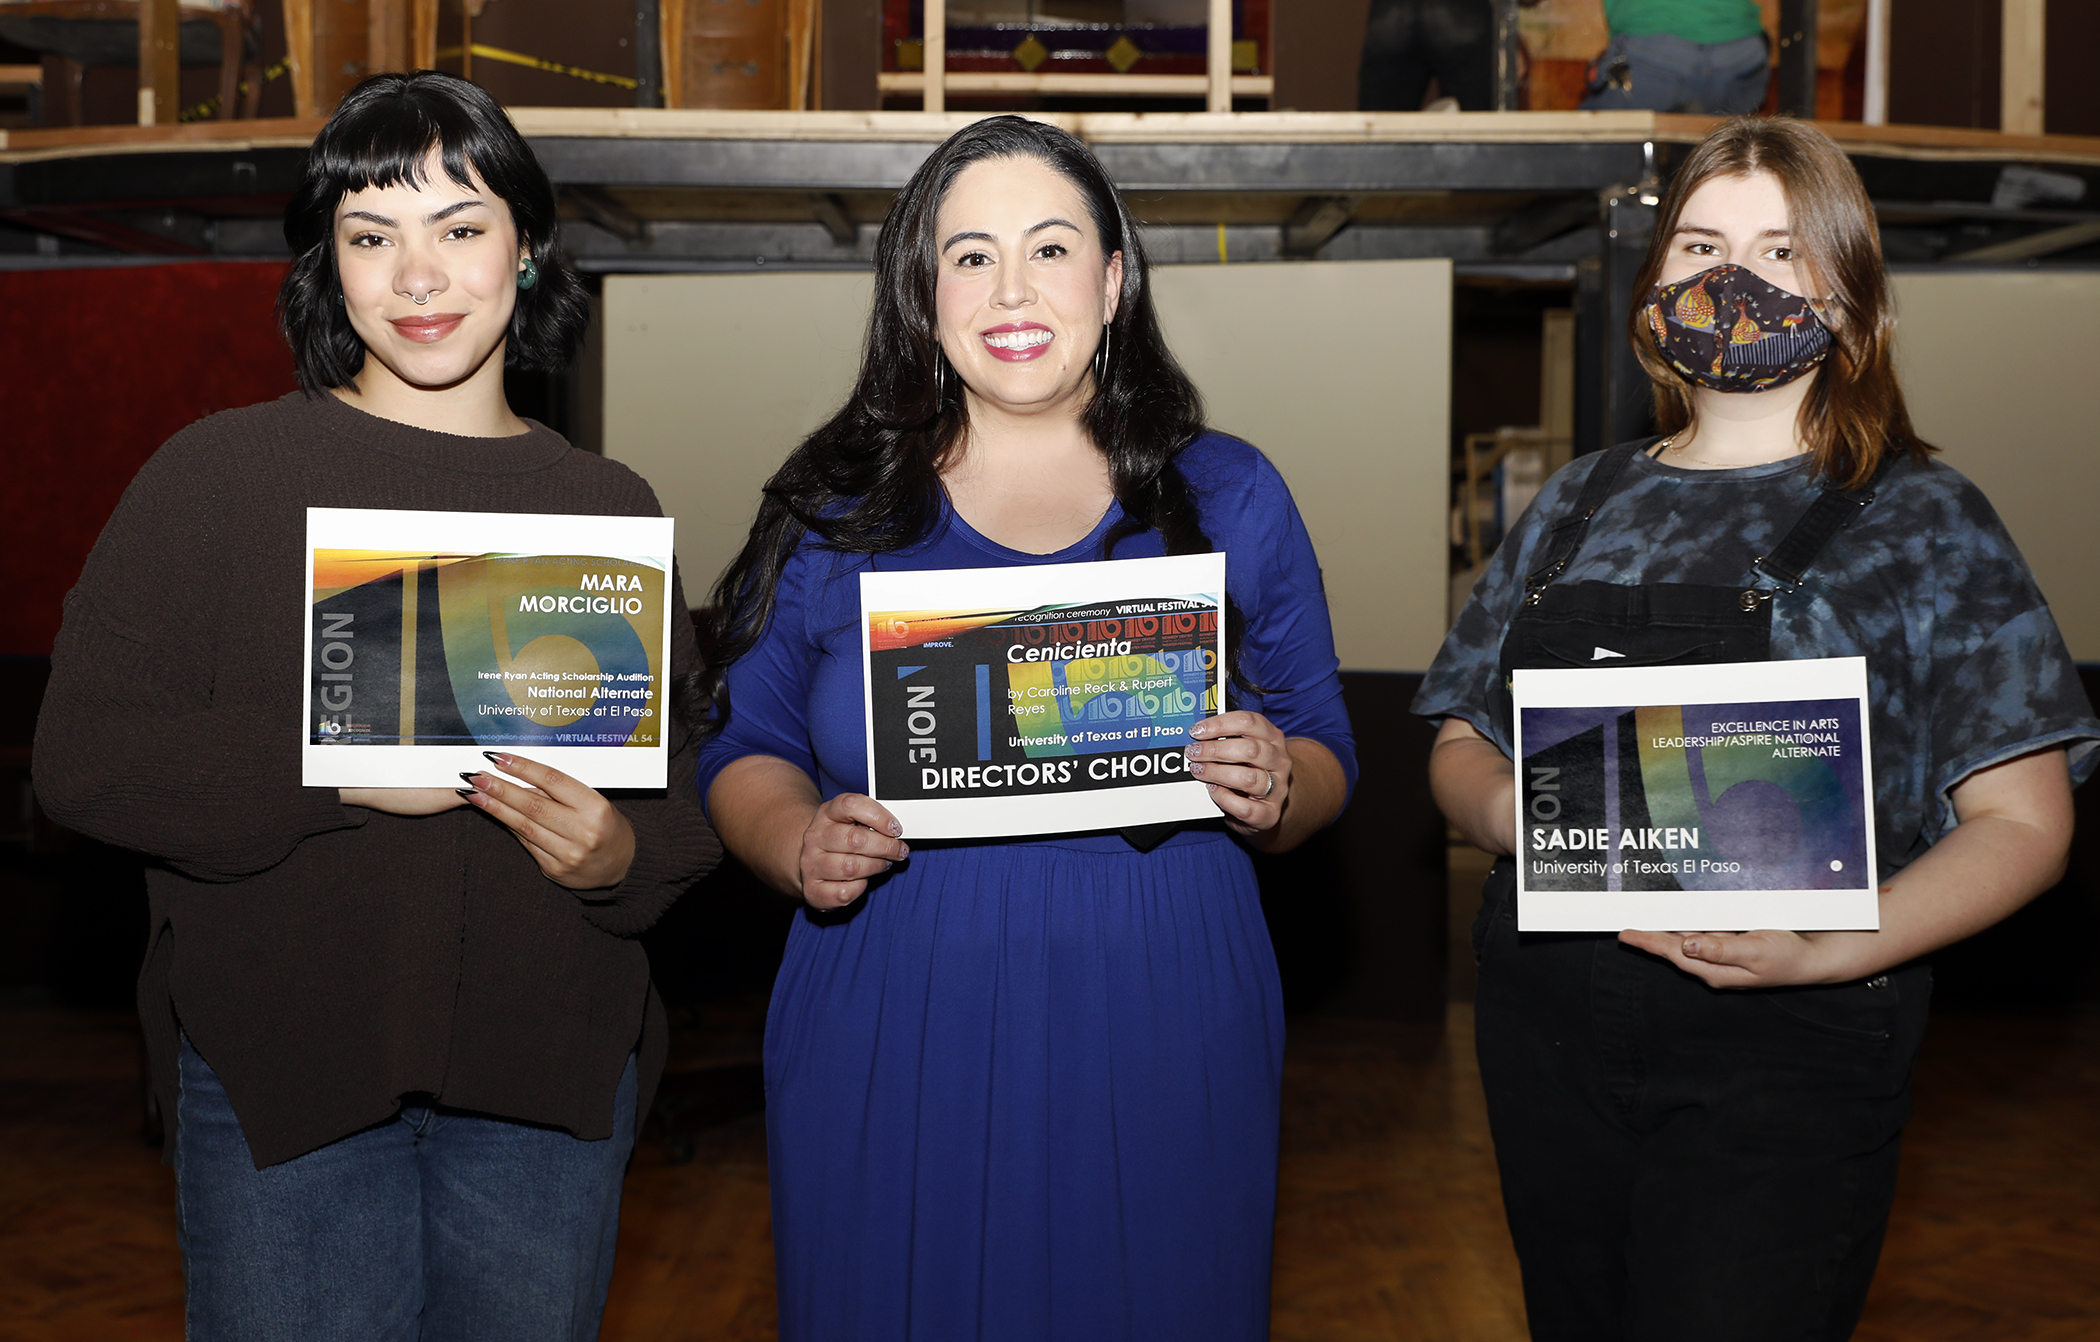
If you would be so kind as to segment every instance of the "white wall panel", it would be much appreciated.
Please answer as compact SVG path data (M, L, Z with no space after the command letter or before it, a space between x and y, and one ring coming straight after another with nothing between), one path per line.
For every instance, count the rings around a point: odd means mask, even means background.
M1342 666L1350 670L1419 671L1426 669L1445 633L1452 271L1448 260L1160 267L1155 273L1157 300L1170 345L1204 393L1211 424L1255 443L1275 462L1294 492L1321 560Z
M1444 634L1451 270L1447 261L1401 261L1251 266L1173 266L1155 270L1156 296L1170 343L1205 395L1212 423L1262 447L1289 481L1321 556L1343 666L1359 670L1422 670ZM605 452L648 476L679 525L678 546L689 599L696 603L738 547L755 510L762 483L796 442L834 410L851 388L871 292L869 274L608 276L605 298Z
M1905 272L1894 278L1899 317L1896 363L1918 433L1943 449L1943 459L1974 480L1990 498L2032 567L2077 660L2100 662L2100 565L2095 558L2100 514L2100 385L2083 338L2100 306L2100 274L2089 272L1959 271L1948 273Z
M697 605L738 550L756 512L762 486L794 446L842 404L854 381L872 293L872 273L607 276L604 288L604 451L650 479L668 515L676 517L678 557L688 602Z

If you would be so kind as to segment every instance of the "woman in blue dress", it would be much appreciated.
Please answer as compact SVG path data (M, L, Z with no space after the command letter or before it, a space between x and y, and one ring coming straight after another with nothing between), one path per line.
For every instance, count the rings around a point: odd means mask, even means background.
M855 394L773 477L745 548L718 586L713 672L720 731L703 752L698 785L725 844L765 881L803 900L775 988L765 1043L769 1146L783 1339L793 1342L1266 1338L1283 1030L1276 971L1247 850L1283 852L1331 821L1346 801L1355 763L1317 563L1304 526L1277 471L1249 445L1203 429L1199 398L1161 342L1136 229L1087 148L1058 129L1007 116L970 125L936 151L898 197L878 243L874 314ZM1228 665L1236 708L1190 729L1189 770L1209 785L1218 818L1184 826L985 842L916 842L867 789L857 573L1021 565L1226 551Z

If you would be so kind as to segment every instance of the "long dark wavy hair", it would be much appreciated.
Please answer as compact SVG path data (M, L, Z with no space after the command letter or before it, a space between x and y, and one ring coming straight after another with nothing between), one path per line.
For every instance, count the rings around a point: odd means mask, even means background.
M1849 490L1866 484L1890 454L1905 454L1922 463L1933 450L1914 431L1893 365L1895 317L1874 209L1854 166L1830 137L1806 121L1745 116L1726 119L1693 149L1672 180L1633 292L1651 294L1671 250L1684 204L1698 187L1713 178L1770 173L1781 183L1787 204L1790 241L1825 313L1832 349L1801 406L1799 426L1817 476ZM1647 325L1645 300L1633 308L1627 334L1652 381L1656 421L1663 434L1676 434L1692 422L1696 408L1689 383L1659 353Z
M589 299L578 277L562 259L555 193L531 149L498 104L482 89L457 77L428 70L409 74L382 74L367 78L347 92L313 143L284 216L284 232L295 261L281 286L277 308L280 330L294 351L299 385L310 394L353 383L367 352L339 301L334 212L347 193L404 183L421 184L433 149L447 178L471 188L474 174L508 207L520 238L539 271L535 287L518 292L505 343L505 365L535 372L558 372L569 363L589 321Z
M717 727L728 720L726 670L758 643L773 616L776 589L789 556L807 536L828 549L849 553L891 553L927 538L941 515L941 471L965 440L968 410L960 378L944 365L934 297L940 255L935 219L946 194L966 167L991 159L1031 158L1046 164L1080 190L1106 256L1123 253L1120 299L1081 422L1109 464L1113 491L1124 515L1102 540L1104 559L1129 537L1157 530L1168 554L1205 553L1212 548L1175 458L1204 430L1202 399L1164 344L1151 298L1142 243L1118 191L1087 146L1057 127L1009 115L980 120L953 135L920 166L891 207L876 245L874 303L856 387L844 407L799 445L768 483L747 541L714 587L701 688L715 706ZM1239 619L1227 603L1227 675L1236 675Z

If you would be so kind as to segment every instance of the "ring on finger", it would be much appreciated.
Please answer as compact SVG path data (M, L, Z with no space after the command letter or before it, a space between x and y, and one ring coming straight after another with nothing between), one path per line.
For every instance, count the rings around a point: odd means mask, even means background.
M1270 797L1274 790L1276 782L1276 777L1273 771L1263 770L1267 775L1268 782L1264 792L1258 795L1254 800L1265 801Z

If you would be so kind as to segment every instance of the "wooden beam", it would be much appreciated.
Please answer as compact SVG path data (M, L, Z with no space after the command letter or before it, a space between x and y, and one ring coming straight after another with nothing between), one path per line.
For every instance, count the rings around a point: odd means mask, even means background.
M1601 208L1594 192L1582 192L1564 196L1542 196L1495 224L1490 231L1490 252L1497 257L1515 256L1580 227L1597 224Z
M1479 113L1247 112L1224 118L1202 112L1035 113L1094 144L1351 144L1380 143L1510 145L1697 143L1716 125L1717 118L1636 111ZM711 110L515 107L508 114L525 136L624 139L936 143L975 118L971 113L929 118L919 112ZM157 127L108 126L0 129L0 163L124 154L255 147L300 147L312 141L321 119L277 119L199 122ZM1976 129L1829 122L1822 127L1848 153L1929 163L1955 162L2057 164L2100 168L2100 136L2017 136Z
M1942 264L2015 264L2082 247L2100 240L2100 221L2088 220L2038 232L2024 237L1942 257Z
M660 16L660 31L659 56L662 82L663 108L674 109L684 107L684 70L686 15L686 0L659 0Z
M924 74L922 111L936 114L945 112L945 94L948 84L946 68L946 31L945 0L923 0L923 64Z
M814 0L808 18L808 106L799 111L821 111L823 107L823 0Z
M1232 0L1210 0L1207 31L1206 110L1213 113L1229 113L1232 109L1231 45L1232 41Z
M1875 126L1845 122L1825 122L1821 128L1848 153L1857 152L1927 161L2001 161L2014 158L2027 163L2092 163L2100 152L2100 137L2063 135L2013 135L1998 131L1959 127L1903 125ZM1653 114L1651 137L1663 142L1693 144L1703 139L1719 122L1719 118L1681 114ZM1598 115L1549 113L1544 116Z
M409 36L411 68L419 70L436 68L439 21L439 0L412 0L409 24Z
M367 74L404 71L414 68L411 64L413 44L411 6L414 0L367 0Z
M179 120L180 72L179 32L180 17L178 0L139 0L138 73L138 125L147 126L175 124Z
M1640 143L1651 140L1696 143L1711 129L1714 119L1628 110L1603 112L1448 113L1238 113L1228 120L1200 112L1138 112L1030 113L1031 118L1060 126L1091 143L1232 143L1311 144L1364 143L1547 144ZM603 137L629 139L726 139L772 141L877 141L937 143L983 114L954 111L938 122L917 112L717 110L644 111L624 108L520 107L506 109L509 117L526 137ZM1995 146L2007 138L1991 132L1908 126L1900 130L1923 137L1947 136ZM2049 140L2100 161L2100 136L2084 140L2058 136ZM41 143L53 136L107 137L109 127L83 132L11 132ZM951 76L951 83L970 78L1029 78L1016 76ZM129 129L121 133L126 140L151 138ZM2040 157L2023 141L2020 158ZM916 93L920 76L912 72L908 89ZM1833 133L1859 128L1833 125Z
M561 189L561 196L586 218L631 246L646 244L650 237L650 224L600 187L567 185Z
M2044 89L2046 0L2002 0L2001 107L2001 130L2009 134L2044 134Z
M803 111L811 109L814 41L818 12L818 0L787 0L786 42L788 54L788 111Z
M1281 250L1286 256L1311 257L1348 223L1355 207L1355 201L1347 195L1307 197L1283 228Z
M282 0L287 42L287 60L293 91L296 118L306 119L318 116L314 56L314 31L313 0Z
M960 93L1036 93L1068 96L1207 97L1209 82L1208 75L1123 75L1108 73L1027 73L1015 72L950 73L944 82L946 91ZM879 91L886 93L924 92L927 81L921 72L885 72L878 76ZM1274 84L1273 77L1238 75L1229 82L1234 96L1270 97Z
M238 9L226 8L216 12L216 25L219 31L221 59L217 93L218 109L216 115L221 119L232 119L236 114L236 107L240 99L241 74L245 63L244 32L247 26L246 15ZM259 98L258 88L250 102L251 108Z
M811 193L809 197L813 217L824 227L835 243L848 247L857 241L858 229L844 197L837 193Z

